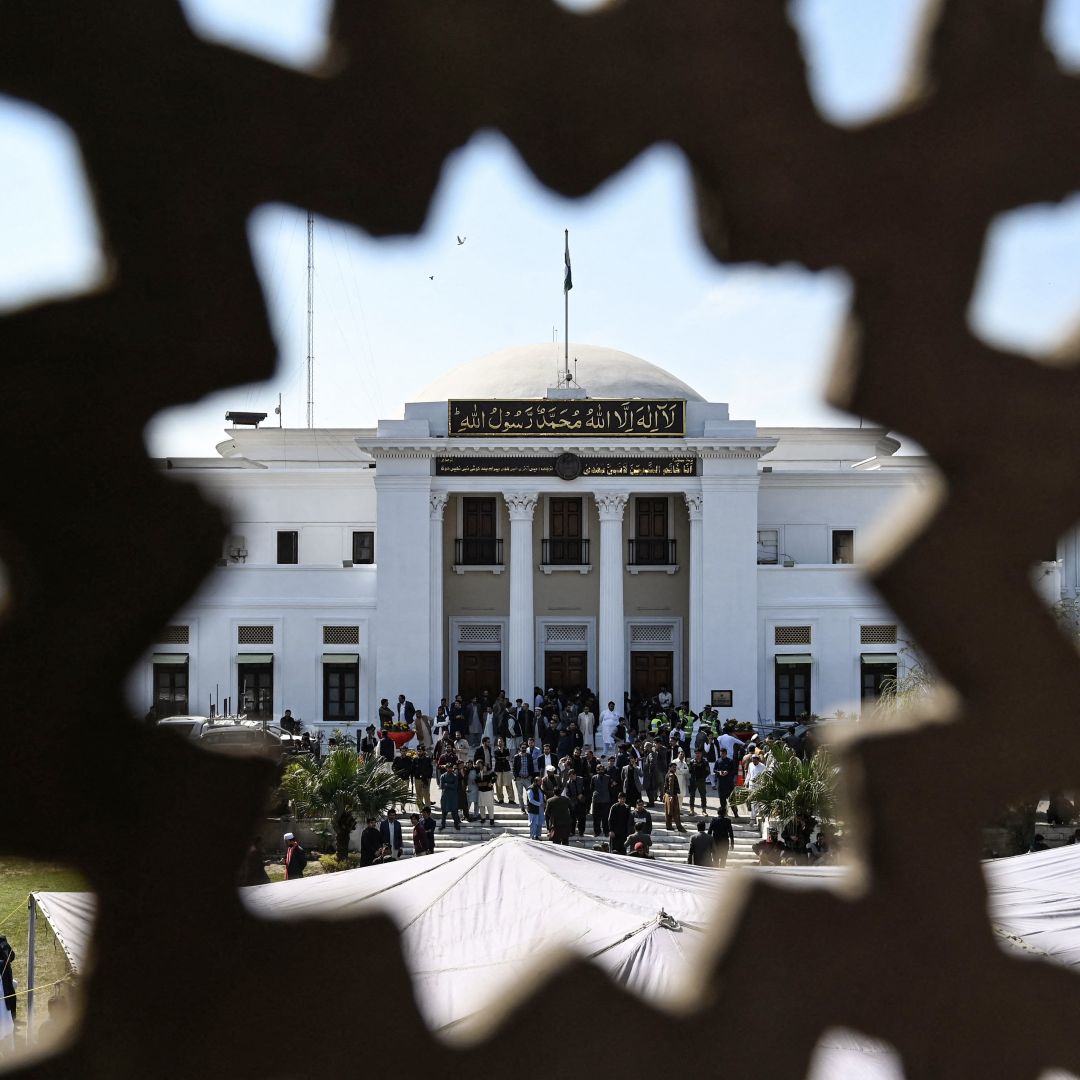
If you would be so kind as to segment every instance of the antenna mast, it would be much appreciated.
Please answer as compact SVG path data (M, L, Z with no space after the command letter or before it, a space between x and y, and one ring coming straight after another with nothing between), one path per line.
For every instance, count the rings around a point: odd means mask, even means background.
M307 386L307 404L306 419L308 429L313 428L314 406L313 378L314 372L313 320L314 316L314 217L310 209L307 214L307 351L306 364Z

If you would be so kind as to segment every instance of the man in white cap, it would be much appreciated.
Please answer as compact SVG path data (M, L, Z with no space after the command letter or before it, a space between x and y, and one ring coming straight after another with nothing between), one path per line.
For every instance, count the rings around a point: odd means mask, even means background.
M286 849L284 862L285 868L285 880L301 879L307 862L306 854L292 832L286 832L283 837L286 844Z

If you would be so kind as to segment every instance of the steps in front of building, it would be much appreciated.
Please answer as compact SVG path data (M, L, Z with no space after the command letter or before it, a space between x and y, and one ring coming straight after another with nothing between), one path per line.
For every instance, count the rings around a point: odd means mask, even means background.
M495 826L461 820L461 830L454 830L452 819L448 817L446 827L436 833L436 850L443 850L483 843L498 836L511 835L529 838L528 820L517 805L496 805L494 809ZM658 806L649 809L653 819L651 854L659 861L686 864L690 837L696 830L697 815L691 817L688 812L682 819L686 833L666 829L662 809ZM727 865L756 864L757 860L750 848L760 837L760 829L752 826L744 819L740 821L732 821L735 838L734 848L729 852ZM592 851L600 839L592 835L592 815L587 818L586 837L571 836L571 846ZM441 812L435 802L431 808L437 821L441 821ZM416 805L410 802L407 811L412 812Z

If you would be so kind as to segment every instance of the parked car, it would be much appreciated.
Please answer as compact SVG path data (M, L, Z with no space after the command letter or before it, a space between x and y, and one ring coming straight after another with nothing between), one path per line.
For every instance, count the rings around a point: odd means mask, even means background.
M286 751L281 738L268 727L265 731L260 723L213 724L204 730L198 739L199 745L206 749L221 753L245 756L263 756L279 762Z
M193 740L198 740L204 731L211 727L212 721L206 716L173 716L156 721L157 727L173 732L179 736Z

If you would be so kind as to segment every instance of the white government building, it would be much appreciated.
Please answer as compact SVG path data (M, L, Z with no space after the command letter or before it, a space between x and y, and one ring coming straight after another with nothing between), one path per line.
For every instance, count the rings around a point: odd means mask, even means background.
M310 725L341 726L374 720L380 698L407 697L432 714L442 698L499 690L528 700L535 686L589 687L622 709L628 694L667 688L696 710L712 701L723 718L780 723L803 714L859 713L903 660L903 630L864 580L860 567L871 527L930 476L925 458L895 456L900 444L881 428L764 428L737 418L658 366L613 349L574 345L578 385L551 388L562 361L554 344L507 349L456 367L404 406L404 419L381 420L375 429L232 428L213 459L170 459L162 464L222 505L234 524L220 563L198 595L175 618L130 677L132 702L164 715L226 709L277 720L286 707Z

